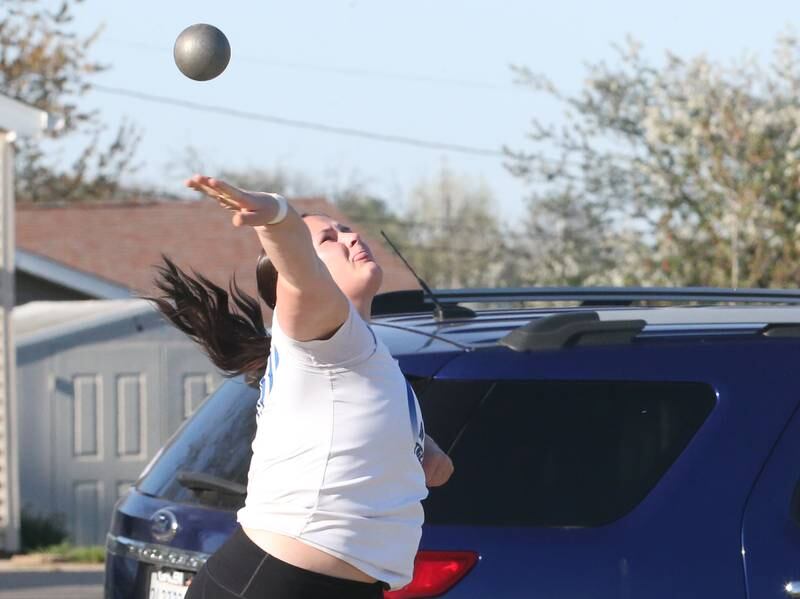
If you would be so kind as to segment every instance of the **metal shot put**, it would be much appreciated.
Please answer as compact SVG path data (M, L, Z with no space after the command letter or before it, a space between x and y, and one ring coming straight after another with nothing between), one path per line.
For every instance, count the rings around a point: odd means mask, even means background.
M220 75L228 65L231 54L231 49L227 38L221 30L211 25L201 23L189 26L179 34L176 40L173 53L175 62L180 71L189 78L198 81L208 81Z

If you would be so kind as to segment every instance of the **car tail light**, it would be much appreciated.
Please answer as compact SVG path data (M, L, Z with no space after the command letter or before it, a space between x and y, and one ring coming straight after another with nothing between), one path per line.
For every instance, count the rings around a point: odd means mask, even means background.
M468 551L419 551L415 560L413 579L408 585L396 591L384 591L384 599L411 599L436 597L448 591L457 583L475 566L479 558L477 553Z

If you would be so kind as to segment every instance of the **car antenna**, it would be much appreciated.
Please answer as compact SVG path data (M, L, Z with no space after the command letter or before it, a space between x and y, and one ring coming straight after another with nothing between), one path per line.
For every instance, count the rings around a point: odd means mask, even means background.
M402 255L397 247L392 242L382 229L380 233L418 282L424 291L435 305L434 316L437 321L442 321L452 318L471 317L475 317L475 312L465 307L457 305L442 305L438 300L433 292L425 282L414 270L408 262Z

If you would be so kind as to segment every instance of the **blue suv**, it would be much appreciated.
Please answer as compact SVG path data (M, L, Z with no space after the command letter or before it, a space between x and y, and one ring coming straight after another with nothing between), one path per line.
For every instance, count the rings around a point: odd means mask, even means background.
M457 469L447 485L433 489L424 504L426 520L412 584L385 596L397 599L444 597L455 599L520 598L774 599L800 595L800 310L800 291L690 289L530 289L436 291L432 298L414 290L376 297L372 327L392 351L420 399L428 431L451 456ZM235 512L243 503L259 391L234 378L223 384L175 434L116 507L108 537L105 594L108 599L181 599L192 575L235 528Z

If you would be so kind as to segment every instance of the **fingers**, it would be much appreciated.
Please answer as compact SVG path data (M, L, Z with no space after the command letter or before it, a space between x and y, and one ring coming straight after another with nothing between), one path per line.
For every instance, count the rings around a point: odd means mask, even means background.
M250 192L242 190L221 180L201 175L195 175L185 182L186 186L201 192L216 200L222 205L229 206L236 209L240 209L250 211L255 211L264 207L265 198L274 194Z
M201 185L201 190L208 195L216 199L225 207L236 209L240 208L239 207L238 203L229 195L224 192L220 192L209 186Z
M214 189L223 196L238 203L243 199L241 190L221 180L213 178L208 178L208 185Z
M210 187L208 183L210 178L206 176L196 174L191 177L184 182L186 186L196 190L205 192L204 188Z
M275 203L275 194L244 191L221 180L202 175L196 174L184 182L186 186L202 193L215 200L224 208L236 213L232 218L233 225L238 227L243 225L258 226L264 224L264 209L273 207Z
M222 181L205 176L197 174L184 182L186 186L201 192L210 197L216 200L224 207L235 209L241 208L240 202L238 202L236 198L238 190Z

